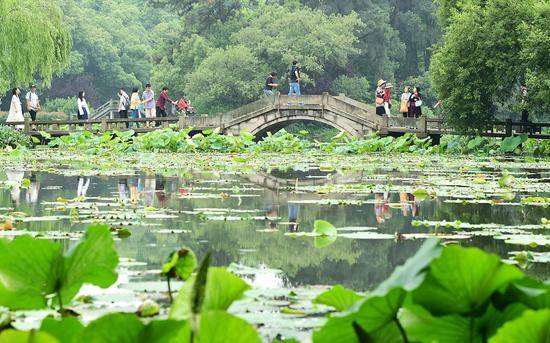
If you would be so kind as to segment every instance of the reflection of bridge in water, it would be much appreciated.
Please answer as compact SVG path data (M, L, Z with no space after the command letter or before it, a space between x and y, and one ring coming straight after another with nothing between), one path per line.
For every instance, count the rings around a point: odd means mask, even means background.
M292 96L280 95L264 98L219 116L185 116L149 119L126 119L114 118L114 101L100 113L87 120L37 121L31 124L28 119L24 122L7 124L11 126L24 125L24 131L31 135L40 135L40 130L57 137L84 129L94 132L100 132L116 130L127 130L128 123L139 123L142 127L133 129L139 133L155 130L155 122L160 128L175 125L180 128L192 127L197 131L219 127L224 134L239 134L243 129L261 138L269 132L275 132L292 123L299 122L316 122L325 124L346 132L355 137L362 137L366 134L377 132L381 135L399 136L408 133L414 133L421 137L433 137L436 142L442 134L454 134L445 125L444 120L424 117L418 118L404 118L400 116L382 116L376 115L373 107L342 95L334 96L325 93L321 95ZM550 135L541 133L543 128L550 127L550 123L516 123L510 122L497 122L491 129L480 134L485 136L500 137L510 136L515 133L528 132L531 137L540 138L550 138Z
M363 174L362 172L354 172L343 175L336 173L326 173L311 177L311 172L307 172L308 177L284 177L266 173L261 173L247 174L242 177L249 182L262 187L272 190L299 190L304 187L313 186L319 186L331 184L345 184L356 183L362 178ZM330 174L330 178L326 176Z

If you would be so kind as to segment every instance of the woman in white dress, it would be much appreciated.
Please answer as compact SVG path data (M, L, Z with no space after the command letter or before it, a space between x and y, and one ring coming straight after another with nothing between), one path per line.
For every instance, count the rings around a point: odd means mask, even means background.
M19 97L20 93L20 89L15 87L12 91L12 98L11 102L8 116L5 123L24 122L24 117L22 112L22 108L21 101ZM24 124L14 126L16 129L20 130L24 129Z
M77 105L78 110L77 115L78 120L87 120L89 115L89 109L85 96L85 92L83 91L78 92ZM78 125L83 126L83 123Z

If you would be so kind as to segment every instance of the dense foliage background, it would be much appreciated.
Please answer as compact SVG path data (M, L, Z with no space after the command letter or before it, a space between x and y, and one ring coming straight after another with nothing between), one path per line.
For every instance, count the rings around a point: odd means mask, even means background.
M345 93L358 100L372 102L375 83L380 78L392 81L396 87L393 93L397 99L404 84L421 86L428 115L438 100L443 100L434 114L447 116L455 127L464 130L481 128L497 116L519 118L520 110L528 106L534 119L549 120L550 103L550 69L548 58L550 51L550 11L548 2L543 0L520 0L509 6L501 0L386 0L382 1L326 0L247 1L219 0L206 1L176 0L59 0L47 3L52 7L54 29L59 13L64 13L63 28L70 30L72 49L61 64L45 67L21 67L26 77L10 77L0 73L0 87L5 90L14 83L26 85L34 74L36 81L52 81L51 88L39 89L49 110L60 111L71 106L66 99L73 98L78 90L85 90L93 105L97 106L115 96L118 86L142 88L149 81L156 90L168 84L173 95L190 98L201 113L217 113L229 110L260 97L266 76L273 70L279 74L282 92L287 90L287 75L291 60L298 59L303 67L303 93ZM522 104L519 88L522 82L529 88L529 101ZM39 34L27 31L27 20L14 31L35 36ZM39 8L34 23L41 21ZM64 66L63 74L54 75Z

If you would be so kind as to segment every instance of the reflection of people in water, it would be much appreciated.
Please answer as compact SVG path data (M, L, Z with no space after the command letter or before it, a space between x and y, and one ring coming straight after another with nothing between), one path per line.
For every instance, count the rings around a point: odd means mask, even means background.
M35 174L31 172L31 174L29 178L30 182L30 184L27 190L26 195L26 199L27 203L35 205L38 201L38 196L40 188L40 183L36 181L36 176Z
M181 184L179 188L178 189L179 197L184 197L188 195L192 192L193 187L193 183L191 181L187 182L186 179L181 179Z
M90 183L90 178L88 177L84 178L86 177L79 176L78 179L77 197L86 197L87 191L89 187Z
M374 207L376 219L377 223L382 223L386 220L390 218L391 218L391 214L389 205L388 203L389 199L389 195L386 191L385 193L379 193L375 194L375 202Z
M14 184L11 190L10 195L13 206L17 208L19 206L20 198L20 185L24 178L24 171L9 170L5 170L5 172L7 176L7 180L11 182Z
M300 205L298 204L292 203L288 203L288 214L289 230L292 232L297 232L299 228L298 217L300 209Z
M140 177L134 177L133 179L132 177L132 182L130 188L130 199L133 206L137 205L139 201L140 195L142 188L141 181Z
M408 216L410 215L414 217L416 216L416 211L417 211L415 199L414 195L413 195L409 193L401 192L400 195L400 199L402 210L403 216Z
M145 207L146 206L153 207L154 203L155 185L155 177L150 175L147 175L144 177L143 184L142 199Z
M275 229L277 224L276 221L279 215L279 201L278 197L279 195L278 191L274 191L267 189L264 190L264 195L262 198L262 210L265 211L265 217L268 219L266 223L267 225L267 229Z
M127 179L125 178L119 178L118 181L118 188L119 198L121 202L125 202L129 199L128 184Z
M165 189L165 178L161 175L157 175L156 177L155 188L155 192L159 206L159 207L163 207L166 204L167 200L167 195Z

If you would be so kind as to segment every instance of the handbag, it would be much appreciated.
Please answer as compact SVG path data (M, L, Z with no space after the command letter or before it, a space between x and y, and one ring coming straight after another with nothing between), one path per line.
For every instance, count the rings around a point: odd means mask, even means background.
M415 103L415 107L421 107L422 105L422 100L417 100Z
M407 113L409 109L408 108L408 101L403 99L402 101L401 99L400 108L400 113Z

